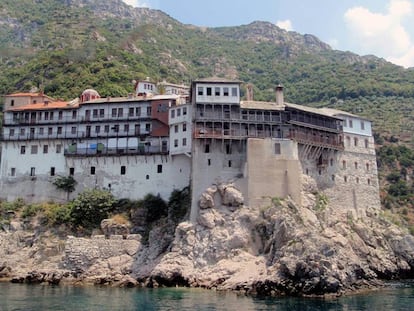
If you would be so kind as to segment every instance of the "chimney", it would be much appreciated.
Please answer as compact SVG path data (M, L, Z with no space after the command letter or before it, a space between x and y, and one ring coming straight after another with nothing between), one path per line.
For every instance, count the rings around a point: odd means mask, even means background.
M246 97L247 101L253 101L253 85L251 84L247 84L246 89Z
M276 93L276 104L281 105L284 103L283 88L283 86L279 84L280 85L277 85L275 89Z

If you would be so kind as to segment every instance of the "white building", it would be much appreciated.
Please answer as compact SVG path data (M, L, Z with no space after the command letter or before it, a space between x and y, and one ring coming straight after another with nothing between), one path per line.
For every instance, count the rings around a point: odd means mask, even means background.
M169 109L184 102L180 96L174 95L133 96L118 98L102 98L93 90L86 90L79 99L70 102L48 101L28 104L19 97L22 104L12 106L4 112L4 123L0 174L1 198L11 200L21 197L28 201L57 200L65 198L65 195L56 190L52 182L58 175L64 176L73 175L78 184L76 192L95 187L108 188L118 197L123 198L138 199L149 193L159 194L167 200L172 190L188 186L190 173L189 156L184 153L170 154L169 126ZM17 99L10 95L6 101L17 103ZM187 138L190 147L192 142L187 134ZM191 133L191 124L188 124L188 132Z
M145 81L137 83L137 95L117 98L101 98L95 90L86 90L79 99L68 102L60 102L44 97L10 95L6 97L0 175L0 197L9 200L21 197L28 201L58 200L66 198L65 194L58 192L51 182L59 175L73 175L77 183L76 192L95 187L110 189L117 198L140 199L148 193L160 194L166 200L174 189L181 189L191 184L192 192L191 220L198 217L200 195L209 187L222 183L233 183L244 195L246 205L259 208L273 197L290 197L301 205L302 175L312 176L319 189L329 195L330 202L346 213L351 210L359 215L369 208L379 207L379 193L375 151L370 121L342 111L312 108L284 102L282 86L276 86L275 102L255 102L251 93L245 102L240 97L241 82L218 78L193 80L189 103L184 96L174 94L162 95L143 91L155 91L155 84Z

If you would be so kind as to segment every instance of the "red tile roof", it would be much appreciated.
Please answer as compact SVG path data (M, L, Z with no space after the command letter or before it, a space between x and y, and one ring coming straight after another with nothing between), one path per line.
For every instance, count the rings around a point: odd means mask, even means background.
M34 110L44 110L59 109L63 109L78 108L79 104L70 104L69 102L63 101L58 101L54 102L50 102L46 104L44 103L39 103L26 105L8 109L8 111L15 111Z

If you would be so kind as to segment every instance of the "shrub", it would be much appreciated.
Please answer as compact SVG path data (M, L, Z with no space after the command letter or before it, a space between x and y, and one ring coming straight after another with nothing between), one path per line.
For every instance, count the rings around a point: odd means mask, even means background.
M22 215L20 215L24 218L32 217L36 215L39 212L43 210L42 206L37 204L31 204L25 206L22 211Z
M84 227L89 229L98 227L103 219L107 218L109 213L113 210L113 206L115 202L115 198L108 190L94 189L88 189L78 195L71 203L71 211L70 215L74 224Z
M70 204L63 204L65 205L50 203L52 204L48 204L44 205L43 210L44 208L44 214L47 220L48 224L53 225L57 225L70 223L72 221L71 216L71 209L72 205Z
M191 203L191 193L189 187L186 187L181 190L173 190L170 196L168 204L168 213L169 217L173 222L177 223L183 219L186 215L188 210L190 209Z
M151 223L164 217L168 215L168 208L167 204L160 196L156 196L152 194L147 194L141 201L141 207L145 209L146 211L146 219L147 223Z

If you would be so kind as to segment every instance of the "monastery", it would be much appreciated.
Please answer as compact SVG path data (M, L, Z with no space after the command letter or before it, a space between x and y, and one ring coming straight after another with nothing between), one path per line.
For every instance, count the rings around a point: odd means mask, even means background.
M75 194L87 188L106 188L118 198L140 199L148 193L158 194L166 200L172 191L190 185L192 190L192 220L196 219L199 207L199 198L207 188L223 183L231 183L243 194L246 206L261 206L274 197L283 198L289 196L300 205L304 176L309 176L315 181L318 189L327 195L331 203L345 211L349 209L356 211L380 207L376 158L370 120L352 114L329 108L318 109L284 102L283 86L275 87L275 102L258 102L253 99L252 87L247 84L245 100L241 100L241 82L218 78L193 80L190 88L165 82L156 85L148 80L136 82L134 93L127 96L102 98L94 89L85 90L79 98L68 102L56 100L41 93L18 93L5 96L0 175L0 198L7 200L22 198L29 202L64 200L67 195L56 189L53 182L58 176L73 176L77 183Z

